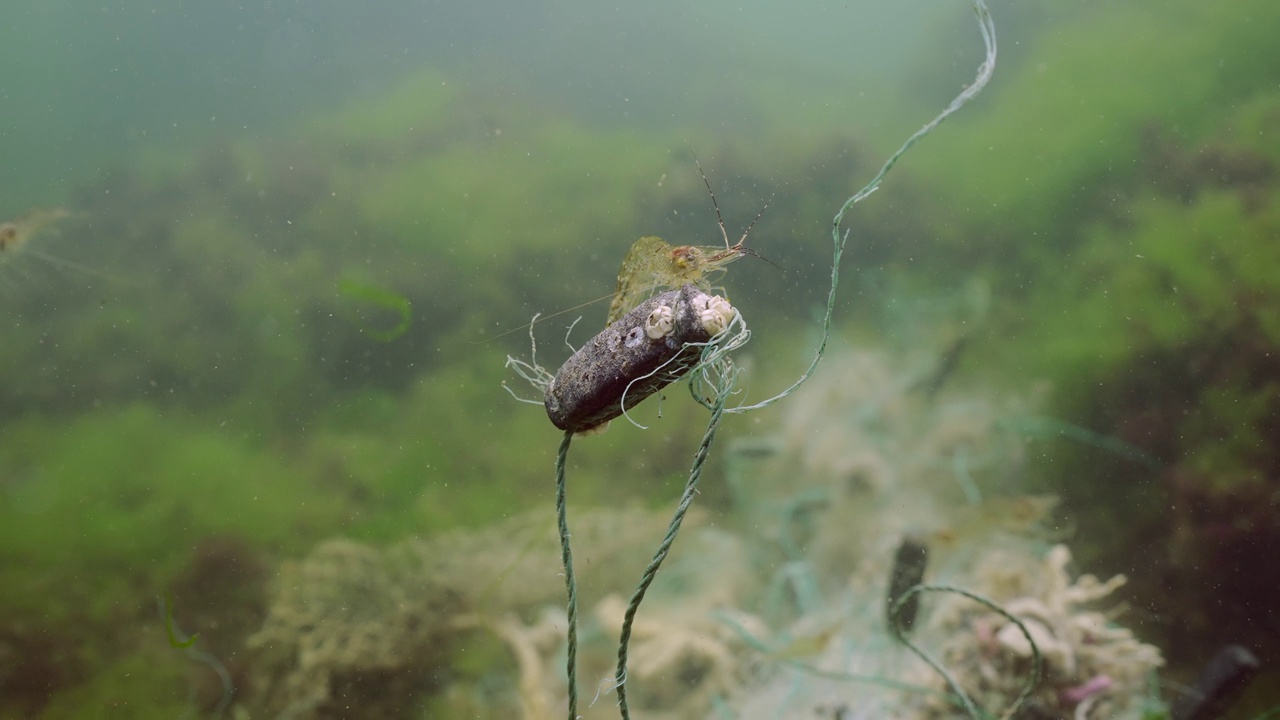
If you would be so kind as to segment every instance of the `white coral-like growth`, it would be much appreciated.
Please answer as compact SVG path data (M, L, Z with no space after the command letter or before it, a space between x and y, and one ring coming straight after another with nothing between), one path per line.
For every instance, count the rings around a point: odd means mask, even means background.
M564 612L529 626L517 621L547 603L563 604L559 538L554 525L539 510L482 530L457 531L425 540L411 540L383 549L344 539L326 540L304 559L282 567L264 626L248 642L263 655L259 695L254 701L270 709L263 714L304 720L326 716L344 700L340 689L353 677L377 672L384 693L414 693L422 668L451 659L468 632L488 628L507 644L517 665L518 681L513 683L526 720L543 720L552 716L546 708L564 705L556 695L563 682L556 656L564 631ZM668 522L667 512L621 508L580 514L573 525L577 559L592 568L593 587L619 593L630 589L649 558L635 549L664 531Z
M1106 597L1126 582L1124 575L1118 575L1103 583L1092 575L1084 575L1072 583L1066 569L1071 556L1065 545L1055 545L1044 560L1047 584L1041 597L1021 597L1006 603L1006 609L1022 619L1051 668L1068 676L1097 673L1116 663L1126 668L1138 668L1134 679L1140 681L1147 671L1163 664L1156 648L1138 642L1129 630L1112 624L1107 616L1100 612L1083 609L1083 605ZM1011 623L999 629L995 637L1001 645L1020 656L1030 657L1031 649L1023 635Z
M673 711L683 708L703 708L710 704L711 698L724 695L738 684L742 652L730 629L710 617L685 610L674 613L653 610L638 615L633 626L627 675L629 692L634 693L642 706ZM595 615L602 626L610 629L612 636L623 623L626 605L621 595L611 593L595 607ZM696 713L687 711L682 717L697 717Z
M1011 555L992 554L976 573L980 589L1002 600L1004 609L1020 619L1043 659L1043 677L1031 703L1042 714L1055 717L1096 718L1137 717L1150 672L1164 664L1159 650L1138 640L1131 631L1114 623L1109 615L1086 606L1108 597L1126 581L1120 574L1104 582L1089 574L1073 580L1067 569L1072 555L1065 545L1055 545L1038 564L1024 565ZM960 685L990 706L996 704L995 698L1012 698L1021 686L1026 660L1032 656L1032 647L1018 627L999 614L984 612L973 614L964 600L956 599L943 602L934 614L934 623L944 625L951 636L944 649L945 663L955 671ZM938 706L929 717L951 717L951 708Z
M669 305L660 305L647 316L644 328L647 336L652 340L658 340L669 334L674 329L674 311Z
M711 336L717 335L725 329L736 315L736 311L725 298L718 296L710 296L706 298L704 307L699 308L699 319L704 330Z

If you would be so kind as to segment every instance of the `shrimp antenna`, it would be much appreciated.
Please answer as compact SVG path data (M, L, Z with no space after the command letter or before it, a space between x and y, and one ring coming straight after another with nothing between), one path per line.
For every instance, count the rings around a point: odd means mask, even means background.
M742 247L749 233L772 201L775 195L772 192L769 198L744 232L737 244L733 248L743 249ZM764 258L755 253L751 253L762 259Z
M736 244L730 245L725 224L715 196L708 179L691 145L688 145L689 149L710 196L717 216L717 220L727 249L732 250L737 250L741 249L751 230L767 208L774 197L772 193ZM756 256L769 262L768 260L756 254Z
M690 152L701 175L705 185L709 193L717 216L717 220L727 249L734 249L729 243L726 227L719 209L717 201L708 179L691 145L688 145ZM740 240L739 245L742 245Z
M529 329L538 321L546 320L560 316L603 300L608 299L618 294L613 292L556 312L548 314L538 313L533 321L504 331L482 340L472 341L472 344L484 344L512 334L519 331Z
M776 263L752 249L746 247L742 247L738 249L743 254L755 257L773 266L781 272L786 273L785 269Z

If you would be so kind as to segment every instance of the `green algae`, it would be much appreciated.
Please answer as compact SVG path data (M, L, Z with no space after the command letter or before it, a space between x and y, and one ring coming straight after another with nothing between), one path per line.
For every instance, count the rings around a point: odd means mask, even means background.
M184 640L179 637L181 633L176 627L176 622L173 616L173 599L169 592L157 598L170 647L177 649L185 649L193 647L199 637L199 633L193 633Z
M360 331L378 342L389 342L402 336L407 332L412 321L411 302L403 295L379 286L359 283L349 280L342 280L338 286L339 292L346 297L371 304L381 309L395 314L399 319L393 327L385 329L369 326L361 326Z
M12 442L0 447L0 465L16 482L8 486L1 505L0 540L8 560L0 570L0 581L14 590L3 598L7 612L39 611L48 623L87 617L102 621L117 615L122 604L132 605L139 591L152 597L186 560L190 546L174 539L229 533L267 548L305 547L318 529L339 523L344 513L335 501L309 492L309 480L278 457L226 431L140 405L86 415L55 433L48 420L36 419L6 427ZM176 483L178 491L168 490L167 482Z

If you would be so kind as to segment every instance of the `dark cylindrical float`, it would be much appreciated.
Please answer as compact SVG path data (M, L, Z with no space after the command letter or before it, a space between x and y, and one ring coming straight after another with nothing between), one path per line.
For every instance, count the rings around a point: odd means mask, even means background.
M640 304L581 347L562 365L547 390L544 403L549 417L559 429L576 432L590 431L613 419L684 374L698 361L703 347L689 343L705 343L732 321L735 311L723 298L708 295L693 285L687 283L682 288L661 293Z
M1233 644L1224 647L1202 669L1194 685L1172 708L1170 715L1174 720L1213 720L1222 716L1231 706L1243 690L1259 672L1261 663L1250 651L1242 646Z
M886 599L886 615L890 627L905 636L911 632L918 612L920 596L915 594L898 606L899 601L909 590L922 582L928 560L928 549L922 540L908 536L903 539L896 552Z

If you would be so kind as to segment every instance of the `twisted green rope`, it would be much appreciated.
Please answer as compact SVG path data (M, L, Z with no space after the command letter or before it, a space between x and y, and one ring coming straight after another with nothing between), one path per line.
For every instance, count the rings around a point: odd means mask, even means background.
M908 601L916 595L926 592L942 592L958 594L985 606L1004 617L1018 627L1030 645L1032 656L1032 669L1017 697L1001 717L1002 720L1012 718L1034 692L1042 677L1042 656L1028 629L1022 621L993 600L968 590L946 585L928 585L918 584L908 589L894 604L890 611L889 629L895 638L942 676L961 705L973 720L983 720L992 716L977 708L955 679L938 661L911 642L903 631L898 616Z
M985 48L985 58L976 71L975 79L939 114L909 137L886 161L875 176L861 189L845 201L833 218L832 225L833 256L830 285L819 344L811 363L801 376L789 387L772 397L754 404L730 408L727 412L736 414L766 407L786 397L811 377L825 353L829 340L838 284L840 263L849 235L848 229L841 235L841 224L847 211L878 189L882 181L904 154L945 120L977 96L990 80L996 64L997 47L994 23L983 0L971 0L977 17Z
M565 468L567 455L573 435L573 431L565 431L556 459L556 500L558 525L567 593L567 657L566 666L567 672L569 719L575 720L577 716L577 687L576 678L577 646L577 607L576 584L573 569L570 535L567 523Z
M832 235L834 247L830 286L820 343L810 365L795 383L776 396L755 404L725 409L735 375L729 360L720 361L727 348L708 343L700 363L693 369L690 388L696 399L712 411L702 443L698 450L683 494L667 533L645 572L626 610L620 641L615 679L619 696L619 706L623 720L630 720L625 684L628 647L636 612L673 543L693 498L707 456L724 412L739 413L768 406L789 395L812 375L823 356L828 343L838 283L840 261L849 236L848 229L841 235L840 228L845 213L855 204L874 192L898 160L916 143L971 100L985 87L995 68L996 44L994 25L983 0L972 0L987 53L974 80L934 119L910 136L884 164L870 182L846 201L833 218ZM556 461L557 511L568 599L567 667L568 679L569 720L577 719L576 657L577 641L576 630L577 612L576 585L573 574L569 532L566 521L564 467L572 433L566 432ZM713 400L709 401L698 392L699 380L702 386L714 385ZM743 327L739 345L749 336ZM1035 678L1039 675L1039 656L1037 652ZM713 382L708 376L712 371L719 375ZM940 666L930 662L945 675ZM975 596L978 601L993 604ZM902 599L911 596L910 590ZM902 641L914 649L906 639Z
M735 375L729 367L726 359L717 369L719 376L710 417L703 439L696 453L682 496L670 523L666 534L642 576L641 580L631 598L625 613L621 631L615 680L619 701L619 706L623 720L630 720L625 684L627 671L628 649L635 616L642 601L675 540L684 518L697 492L697 485L720 423Z
M673 543L696 492L696 487L737 375L728 353L745 343L751 335L740 315L736 314L727 328L706 343L690 343L701 348L699 361L690 371L689 391L713 409L706 432L697 452L685 490L662 544L647 568L626 612L618 654L617 686L624 719L630 719L624 688L628 645L636 611ZM578 696L576 675L577 653L577 607L576 582L572 566L571 537L567 522L565 468L573 431L565 431L556 459L556 498L558 526L568 599L567 604L566 666L568 691L568 719L576 720ZM699 393L713 394L713 401L706 401Z

